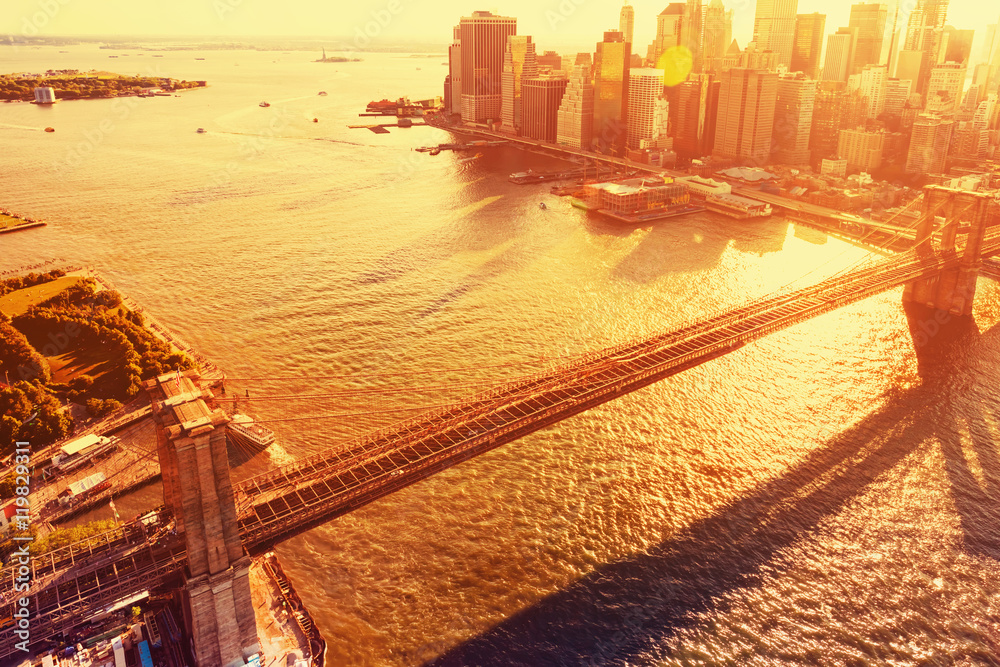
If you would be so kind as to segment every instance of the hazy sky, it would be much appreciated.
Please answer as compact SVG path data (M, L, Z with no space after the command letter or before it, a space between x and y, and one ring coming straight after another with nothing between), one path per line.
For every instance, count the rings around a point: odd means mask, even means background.
M263 35L286 36L344 36L368 28L376 43L413 38L446 44L459 17L478 9L491 9L518 18L518 33L533 35L539 48L592 48L604 29L617 26L620 2L601 0L417 0L0 0L4 7L0 17L0 34L89 35L183 35L240 36ZM951 0L947 19L958 28L975 28L980 39L984 24L997 22L1000 11L994 0ZM642 53L655 33L655 16L668 4L667 0L637 0L632 3L636 11L635 41ZM819 12L827 14L827 33L847 23L851 0L799 0L799 13ZM756 0L723 0L726 7L735 9L734 35L742 47L750 37ZM902 0L902 14L915 4L915 0ZM381 17L384 26L372 22ZM990 6L989 14L984 16L984 8Z

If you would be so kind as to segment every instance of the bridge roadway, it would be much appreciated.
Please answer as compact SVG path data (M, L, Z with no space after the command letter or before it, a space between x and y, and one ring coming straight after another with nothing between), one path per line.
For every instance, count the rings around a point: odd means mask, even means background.
M252 554L264 552L276 543L346 513L454 465L588 409L725 354L745 344L836 309L959 265L958 255L910 251L806 288L776 293L734 309L710 316L669 332L595 352L549 372L499 386L450 409L441 409L374 433L336 450L319 454L241 483L235 491L244 546ZM165 514L157 535L147 536L137 520L87 542L70 545L33 560L31 640L41 640L117 601L177 578L187 563L182 537L171 535ZM16 638L10 620L18 594L12 592L17 564L3 568L5 581L0 614L0 661L14 654ZM988 232L983 245L984 258L1000 255L1000 229Z

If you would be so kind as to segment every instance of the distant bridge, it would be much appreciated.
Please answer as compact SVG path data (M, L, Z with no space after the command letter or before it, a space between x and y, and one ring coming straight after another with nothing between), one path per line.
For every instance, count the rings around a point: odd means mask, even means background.
M906 298L963 314L971 314L970 275L973 287L979 270L996 278L1000 263L982 260L1000 255L1000 233L996 208L989 197L929 189L917 227L915 248L801 289L783 291L651 337L601 350L540 374L504 384L471 397L452 407L433 411L251 479L232 489L239 540L247 554L265 553L273 545L462 462L596 406L706 362L763 337L906 284ZM133 521L97 538L68 546L32 560L31 640L34 644L121 600L158 586L179 585L192 569L182 526L178 535ZM5 628L0 628L0 660L14 654L16 624L10 625L17 595L9 584L2 599ZM9 583L19 575L16 563L3 570ZM935 218L943 210L949 216L939 230ZM161 507L165 522L170 513ZM165 490L171 477L165 473ZM941 241L933 248L932 237Z

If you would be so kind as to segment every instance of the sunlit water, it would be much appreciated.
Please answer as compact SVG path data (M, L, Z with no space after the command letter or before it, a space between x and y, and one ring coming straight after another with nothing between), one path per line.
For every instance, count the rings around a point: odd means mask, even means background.
M999 289L982 278L974 324L953 324L916 355L911 330L929 317L917 313L908 324L899 290L818 318L480 457L283 544L278 551L329 642L332 665L497 664L996 664L1000 644L1000 494ZM632 230L590 217L539 187L508 184L508 173L544 163L502 148L466 164L451 152L432 157L410 149L450 139L429 128L399 129L386 136L347 128L371 99L440 95L445 59L366 54L364 63L316 64L304 53L178 52L157 58L78 47L16 50L0 46L0 72L94 67L210 81L212 87L167 98L62 103L52 108L0 103L0 205L49 220L45 229L0 236L0 271L49 259L93 265L234 378L292 377L297 381L233 381L230 394L251 394L250 413L269 420L398 409L445 402L479 386L539 369L538 359L572 355L659 330L778 288L796 279L816 281L864 258L864 251L777 218L751 225L705 213ZM236 478L326 448L389 419L384 416L274 422L281 446L235 469ZM252 402L255 395L401 386L415 386L407 393L320 401ZM159 499L157 486L118 506L132 513ZM144 426L128 436L136 446L151 446L152 430ZM377 378L375 374L448 369L429 374Z

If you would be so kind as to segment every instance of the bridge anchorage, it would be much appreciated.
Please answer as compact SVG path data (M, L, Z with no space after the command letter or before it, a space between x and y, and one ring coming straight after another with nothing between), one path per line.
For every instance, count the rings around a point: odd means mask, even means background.
M259 648L248 578L249 555L261 554L280 542L472 458L596 406L722 356L743 345L837 309L906 285L903 299L964 315L970 315L976 276L984 259L1000 255L1000 219L992 196L933 187L926 188L914 248L845 271L811 286L785 289L731 309L705 315L672 329L583 355L535 375L512 381L242 482L232 486L223 430L228 418L214 403L211 384L194 373L164 375L146 383L156 424L158 456L163 475L164 505L154 536L138 518L104 534L48 552L31 560L31 648L42 648L88 619L150 590L181 590L185 621L199 667L237 667ZM16 562L2 569L7 584L0 597L0 657L0 661L19 656L17 626L11 623L21 595L12 584L22 573Z
M908 284L904 291L904 301L922 305L959 316L971 316L979 272L985 268L984 275L997 276L994 264L983 265L983 248L988 228L999 224L995 210L996 193L972 192L931 185L924 188L922 214L918 223L914 249L920 257L942 256L959 258L958 267L942 269L939 273L918 279Z

